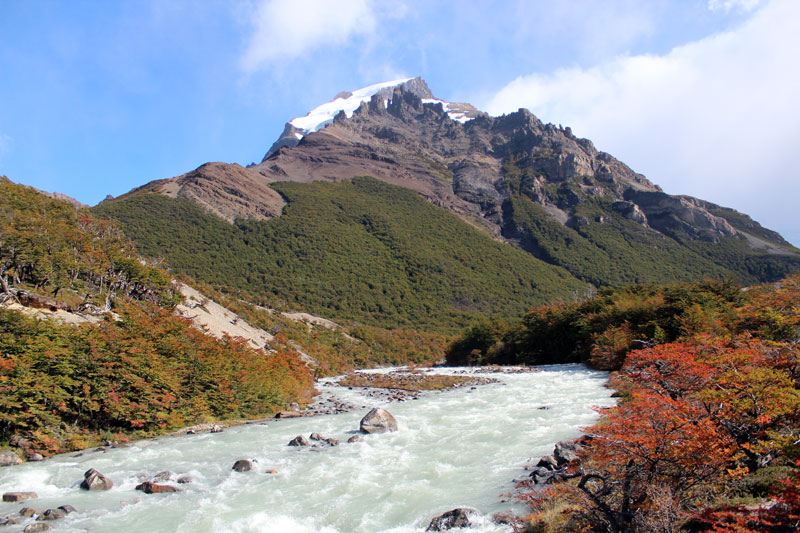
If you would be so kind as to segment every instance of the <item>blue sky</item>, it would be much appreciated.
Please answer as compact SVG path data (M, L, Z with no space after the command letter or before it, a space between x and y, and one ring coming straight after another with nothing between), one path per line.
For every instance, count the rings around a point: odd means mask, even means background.
M793 0L655 0L467 1L270 0L199 2L172 0L30 2L9 0L0 2L0 174L40 189L63 192L91 205L151 180L179 175L208 161L259 162L287 121L330 99L338 92L400 77L422 76L440 99L469 102L495 115L527 107L545 121L564 124L675 194L689 194L741 210L800 245L797 147L800 143L800 72L798 65L800 2Z

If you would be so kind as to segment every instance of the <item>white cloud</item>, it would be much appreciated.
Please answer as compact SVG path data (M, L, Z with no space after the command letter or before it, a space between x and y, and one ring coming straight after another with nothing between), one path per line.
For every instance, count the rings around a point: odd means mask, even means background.
M708 0L708 8L713 11L722 11L729 12L732 10L737 10L747 12L751 11L757 7L761 0Z
M796 184L800 171L797 147L800 143L800 69L795 68L800 42L800 32L796 32L796 22L800 16L800 1L776 0L755 11L740 28L673 49L669 54L621 57L589 69L576 68L520 77L496 93L485 108L493 115L526 107L545 120L572 126L576 134L592 139L600 149L608 151L674 194L689 194L737 208L776 229L800 235L796 206L800 203L800 187Z
M253 31L241 61L241 66L244 71L251 73L271 64L291 60L323 45L339 45L356 35L367 35L375 31L377 18L371 3L367 0L261 0L251 17Z

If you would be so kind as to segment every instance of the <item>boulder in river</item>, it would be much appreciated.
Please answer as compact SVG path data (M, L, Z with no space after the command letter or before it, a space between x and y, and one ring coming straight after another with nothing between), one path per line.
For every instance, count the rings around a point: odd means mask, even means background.
M136 486L135 489L142 491L147 494L162 493L170 493L179 492L182 490L174 486L166 485L162 485L150 482L145 482L141 484Z
M426 531L444 531L455 528L463 528L472 526L470 518L478 513L476 510L468 508L456 508L432 519Z
M235 462L232 469L238 472L244 472L252 470L252 465L251 461L244 459L240 459Z
M85 478L81 483L80 487L85 490L93 491L100 490L110 490L113 486L113 482L106 476L92 468L85 472L84 476Z
M369 434L373 433L392 432L398 430L398 424L394 417L387 411L381 408L374 408L362 418L360 422L360 432Z
M167 481L171 479L173 474L169 471L163 471L158 473L150 480L156 483L164 481Z
M543 467L549 470L553 470L557 469L559 465L558 462L553 455L547 455L542 457L539 461L536 466L539 467Z
M581 449L580 445L573 441L564 441L556 444L555 446L553 455L559 466L562 466L578 459L577 452Z
M50 508L46 510L41 514L37 520L42 521L49 521L58 520L66 517L68 513L64 510L59 508L55 509Z
M39 513L36 509L29 507L24 507L19 511L19 515L23 517L33 517L38 515Z
M29 463L30 462L39 462L44 460L44 458L41 454L37 453L32 453L28 458Z
M23 529L23 533L37 533L45 531L52 529L51 525L44 523L40 522L38 523L30 524Z
M191 483L193 482L193 478L189 475L183 475L179 477L178 476L177 483L180 484L186 484Z
M67 514L69 514L77 511L77 510L74 506L70 505L62 505L57 508L63 511Z
M24 519L21 515L12 515L14 514L0 518L0 526L4 526L15 525L21 524Z
M20 502L29 499L34 499L38 497L36 492L7 492L3 494L2 499L3 502Z
M298 436L291 440L288 444L290 446L309 446L310 444L309 440L304 436L302 435L298 435Z
M358 435L354 435L347 439L348 444L349 443L354 443L359 441L360 440L360 436Z
M0 466L9 466L21 464L24 462L15 452L8 450L0 450Z

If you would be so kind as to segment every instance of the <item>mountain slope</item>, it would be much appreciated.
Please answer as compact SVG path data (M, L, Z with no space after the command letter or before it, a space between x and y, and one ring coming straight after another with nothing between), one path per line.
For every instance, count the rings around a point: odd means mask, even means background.
M333 310L333 317L376 322L387 319L393 324L408 324L420 319L431 325L434 315L454 317L469 310L506 313L520 304L488 306L492 289L501 301L509 301L508 289L464 287L463 291L481 295L467 298L457 294L447 276L429 277L427 285L414 281L386 293L406 295L386 299L378 308L364 302L364 283L381 284L383 275L369 259L370 248L352 247L311 259L287 235L304 236L303 220L287 207L273 193L298 198L319 195L318 182L347 182L355 176L367 176L415 192L435 207L447 210L494 239L520 248L535 258L568 271L572 277L598 287L647 282L666 282L728 276L744 283L775 280L800 269L800 252L776 234L736 211L687 196L671 196L609 154L597 150L589 140L575 137L570 129L543 123L526 110L495 118L466 105L436 100L423 80L417 78L379 84L341 95L291 122L260 164L243 167L221 163L208 164L180 177L151 183L121 197L122 203L106 202L97 208L124 221L128 232L138 225L163 233L171 231L153 217L174 217L160 200L142 197L146 191L193 201L169 204L188 219L217 228L206 234L198 228L184 228L186 240L192 233L202 258L178 260L170 236L130 233L150 255L166 257L175 267L200 275L209 282L265 292L290 304L308 305L315 311ZM278 274L259 274L264 253L238 234L257 220L273 218L285 234L272 233L269 239L297 252L286 264L305 264L297 269L302 286L316 293L304 295L283 288ZM538 288L532 299L573 293L576 285L545 276L526 280ZM252 268L231 269L223 264L226 253L234 257L262 258ZM321 287L338 269L360 282L340 284L335 290ZM493 251L498 262L510 261L510 270L515 271L522 256ZM414 261L415 248L397 248L393 261ZM425 225L434 211L421 211L405 224ZM318 239L346 238L332 230L329 236L321 225L315 231ZM380 189L358 191L381 206ZM437 306L420 314L416 303L431 299ZM474 234L464 234L463 249L473 248ZM239 226L201 217L203 211ZM401 270L382 263L396 281ZM397 205L393 212L397 221L403 219ZM427 233L425 245L435 236ZM303 246L318 246L317 240Z
M557 299L570 299L585 292L587 286L557 267L546 264L521 251L494 240L445 211L429 205L412 192L369 178L356 178L349 182L300 184L287 182L273 185L288 202L282 217L268 221L242 220L232 225L208 214L187 200L173 200L157 194L140 194L105 202L93 210L97 213L117 219L127 234L136 240L144 254L163 256L171 266L216 285L241 288L253 299L266 298L269 303L285 307L300 307L323 316L384 325L452 330L465 324L470 318L487 312L515 316L534 304Z

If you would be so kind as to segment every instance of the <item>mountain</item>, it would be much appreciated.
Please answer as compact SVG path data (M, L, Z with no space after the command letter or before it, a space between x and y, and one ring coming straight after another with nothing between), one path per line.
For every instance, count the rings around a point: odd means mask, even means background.
M583 293L585 287L673 281L727 276L745 283L774 280L800 269L800 250L741 213L696 198L670 195L622 162L560 126L545 124L525 109L495 118L468 105L437 100L422 79L415 78L378 84L343 94L286 124L285 130L258 165L207 164L179 177L151 183L97 207L98 212L117 219L144 251L214 284L231 286L334 317L377 323L383 320L434 324L440 316L460 323L471 311L507 313L554 297L567 298ZM509 279L502 304L489 305L494 290L485 280L503 269L525 276L538 288L535 293ZM394 275L377 284L384 270L370 270L369 256L378 244L395 260ZM474 276L424 276L428 284L420 284L415 277L455 258ZM434 244L436 235L457 235L460 250L482 249L481 262ZM335 279L321 275L333 265L361 265L346 269L351 280L330 291L315 289ZM459 217L442 221L436 209L425 209L395 188L409 189L433 206ZM376 309L370 302L378 295L390 294L401 279L402 296L391 297ZM305 236L317 256L304 260L299 236ZM369 176L396 188L358 181L348 185L355 176ZM332 238L353 240L350 247L329 247ZM231 271L229 261L243 261L247 266ZM418 250L425 259L420 263L408 254ZM528 255L508 255L513 247L523 249ZM413 299L429 306L405 305ZM491 239L504 247L486 247ZM374 215L382 216L377 231Z

